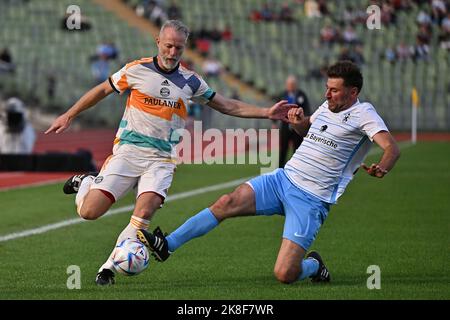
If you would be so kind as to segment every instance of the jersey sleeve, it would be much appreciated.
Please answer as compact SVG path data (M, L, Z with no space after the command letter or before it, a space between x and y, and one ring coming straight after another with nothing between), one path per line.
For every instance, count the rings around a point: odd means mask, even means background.
M132 89L135 82L136 75L134 73L139 61L135 61L125 65L125 66L111 76L109 79L110 84L115 91L120 94L129 89Z
M363 132L368 136L371 141L373 141L373 136L381 131L389 131L382 118L378 114L373 106L369 105L364 111L361 115L361 120L360 127Z
M216 93L216 92L212 90L204 80L199 76L198 79L200 83L197 90L194 93L191 99L193 101L200 104L205 104L212 100Z

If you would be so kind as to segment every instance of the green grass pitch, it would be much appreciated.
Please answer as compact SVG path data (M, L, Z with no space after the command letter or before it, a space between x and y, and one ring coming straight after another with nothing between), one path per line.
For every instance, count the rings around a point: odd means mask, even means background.
M277 282L273 275L273 268L281 240L283 221L282 216L236 218L224 222L212 232L185 245L164 263L156 263L153 259L145 272L135 277L116 276L116 285L107 288L97 287L94 282L95 274L112 249L117 236L129 220L130 212L74 225L28 237L0 242L0 299L296 299L450 299L449 263L450 259L450 144L434 142L405 147L396 168L383 179L379 180L359 172L338 204L333 207L312 248L320 252L331 272L332 282L326 285L315 285L307 281L287 285ZM65 196L61 190L62 184L0 192L0 236L38 227L76 217L72 196ZM239 165L203 166L192 165L178 167L170 195L257 174L260 169L256 166ZM168 202L156 215L151 224L152 228L159 225L166 231L171 232L187 218L209 205L220 195L233 189L229 188L203 194L186 199ZM69 276L66 271L69 265L78 265L81 271L81 289L68 290L66 283ZM366 284L369 275L366 268L371 265L378 265L381 271L381 289L368 290ZM130 195L113 206L117 208L134 203ZM376 155L366 160L369 164L380 156Z

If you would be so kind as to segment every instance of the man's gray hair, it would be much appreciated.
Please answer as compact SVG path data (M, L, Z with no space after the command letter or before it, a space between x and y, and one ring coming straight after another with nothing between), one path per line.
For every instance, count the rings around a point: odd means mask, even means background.
M177 32L185 35L186 40L188 39L189 35L189 31L188 27L178 20L168 20L161 26L160 33L160 37L162 33L166 28L172 28Z

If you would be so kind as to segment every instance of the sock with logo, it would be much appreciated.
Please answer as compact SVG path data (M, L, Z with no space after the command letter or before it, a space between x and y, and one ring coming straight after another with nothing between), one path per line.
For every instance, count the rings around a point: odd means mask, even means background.
M167 238L168 243L169 251L173 252L182 245L187 242L197 237L199 237L207 233L216 227L219 223L219 222L208 207L198 213L194 216L189 219L182 225L170 234Z
M90 175L84 178L81 183L78 191L75 198L75 203L77 207L77 212L79 213L83 204L85 196L86 196L89 191L92 184L95 178L95 177Z
M149 225L149 220L137 217L133 215L130 220L130 222L121 233L118 237L116 243L116 245L120 243L122 241L128 238L137 239L136 232L139 229L147 229ZM99 272L104 268L109 269L113 271L115 271L113 262L112 257L113 252L112 251L109 257L105 263L100 267Z

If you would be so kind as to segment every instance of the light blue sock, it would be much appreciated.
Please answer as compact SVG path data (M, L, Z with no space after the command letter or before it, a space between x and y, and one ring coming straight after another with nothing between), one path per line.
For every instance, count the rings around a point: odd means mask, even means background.
M190 240L203 235L207 233L216 227L219 223L219 222L208 207L198 213L194 216L190 218L183 224L174 231L166 238L168 242L169 251L173 252L182 245Z
M319 268L319 264L317 260L316 259L308 258L303 260L302 261L302 272L298 280L302 280L317 273Z

